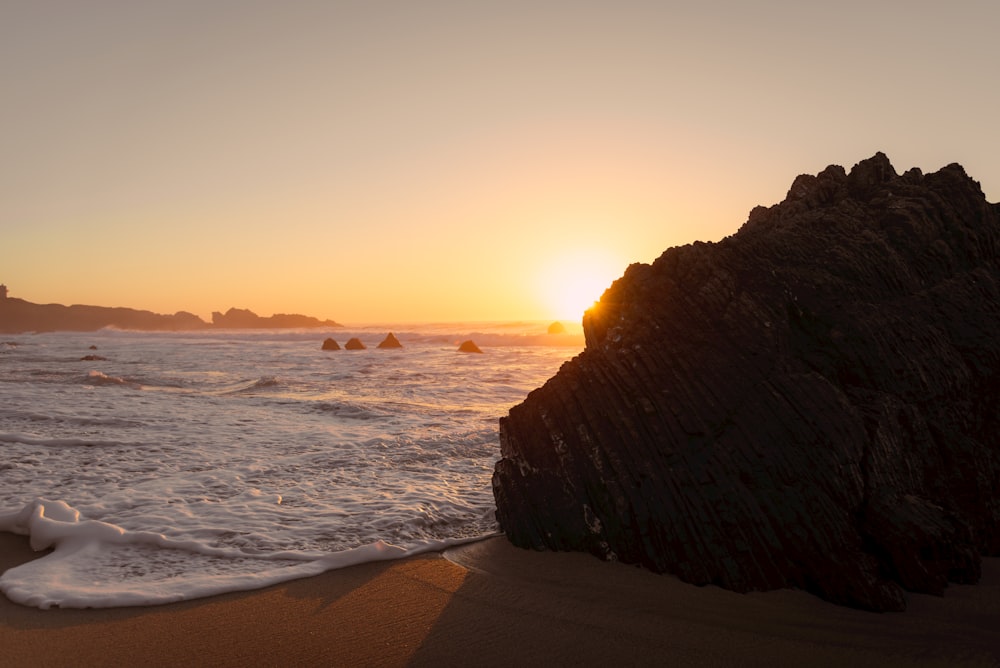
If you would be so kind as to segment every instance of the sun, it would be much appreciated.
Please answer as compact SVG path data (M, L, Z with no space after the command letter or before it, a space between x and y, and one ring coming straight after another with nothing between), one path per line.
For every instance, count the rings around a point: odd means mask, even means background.
M597 301L614 280L622 274L624 269L620 262L609 253L593 249L575 251L561 254L548 260L541 279L540 291L545 305L552 317L558 320L577 321L582 320L583 313Z

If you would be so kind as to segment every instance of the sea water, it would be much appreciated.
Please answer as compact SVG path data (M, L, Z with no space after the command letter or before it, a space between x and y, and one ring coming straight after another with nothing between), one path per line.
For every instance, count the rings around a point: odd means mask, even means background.
M530 322L501 326L431 326L396 329L403 349L377 349L388 328L153 333L116 331L4 335L0 339L0 530L30 535L33 548L55 550L0 576L0 588L11 600L38 607L98 607L156 604L267 585L365 561L395 558L487 536L497 531L490 477L499 453L497 420L583 347L580 335L553 336ZM369 348L323 352L320 342L329 335L341 344L357 335ZM457 353L459 342L473 338L484 354Z

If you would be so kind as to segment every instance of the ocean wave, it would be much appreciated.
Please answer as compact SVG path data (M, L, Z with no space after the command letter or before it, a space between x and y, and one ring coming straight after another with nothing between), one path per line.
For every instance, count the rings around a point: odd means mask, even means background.
M74 371L47 369L33 369L21 372L35 382L73 383L75 384L80 382L81 377L78 371ZM20 382L21 378L14 378L15 381Z
M0 514L0 530L29 536L31 547L37 551L52 549L50 554L5 571L0 577L0 590L12 601L33 607L92 608L163 604L231 592L260 588L362 563L397 559L434 550L444 550L479 538L461 538L424 542L408 550L379 541L336 553L278 551L270 554L249 554L237 549L213 546L193 539L174 539L159 533L130 530L111 523L82 518L80 512L65 502L37 498L17 511Z
M141 389L142 385L132 380L115 376L110 376L100 371L92 370L82 379L83 384L94 386L113 386L128 387L134 389Z
M323 353L318 331L287 337L279 332L198 334L56 333L26 337L20 351L3 357L0 387L0 514L20 510L32 499L61 499L86 517L118 527L135 541L89 540L89 530L68 528L58 560L39 559L51 573L8 575L7 583L35 605L126 605L133 591L143 603L167 602L170 596L262 586L275 578L287 578L384 553L372 545L397 545L408 553L452 539L478 537L496 531L490 476L497 456L496 420L576 351L564 347L494 348L481 356L461 355L453 343L475 332L516 335L523 329L471 327L457 331L424 329L411 334L392 329L405 346L400 352ZM78 362L92 344L112 362ZM362 340L376 346L390 329L380 328L361 333ZM186 546L141 538L141 532L193 543ZM84 547L71 556L64 545L79 540ZM97 601L89 588L109 592L110 598ZM419 343L422 334L442 336L435 343ZM287 560L271 558L283 551L297 555ZM136 383L143 391L132 391L120 381ZM98 369L108 380L86 373Z
M437 345L457 348L463 342L471 339L481 347L578 347L582 349L584 344L583 333L549 334L543 331L507 331L503 329L463 329L455 328L447 332L412 330L393 332L404 347L417 344L426 345ZM344 339L356 337L362 340L369 349L374 349L387 330L376 332L362 330L353 330L346 332L338 332L337 337Z
M53 423L87 427L125 427L129 428L146 426L147 423L141 420L128 418L84 415L73 415L51 414L34 411L9 410L0 408L0 419L27 421L31 423Z
M373 420L386 418L391 416L391 414L368 407L358 403L339 401L320 401L311 403L312 409L318 412L332 415L338 418L358 420Z
M0 433L0 443L14 443L26 445L49 447L120 447L137 448L144 446L139 443L118 441L114 440L101 440L89 438L39 438L20 433Z
M218 394L226 395L255 393L261 391L270 391L284 387L286 385L279 378L271 376L265 376L253 381L244 382L224 389L218 392Z

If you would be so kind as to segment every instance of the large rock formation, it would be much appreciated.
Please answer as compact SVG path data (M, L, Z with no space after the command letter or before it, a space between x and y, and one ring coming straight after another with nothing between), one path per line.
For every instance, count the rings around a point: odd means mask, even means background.
M669 249L651 265L633 264L584 317L586 350L500 421L501 454L493 479L498 521L512 543L527 547L585 551L677 575L686 581L743 591L798 586L838 603L876 610L905 608L905 591L941 593L948 582L973 583L980 577L980 554L1000 556L1000 205L987 202L978 184L955 163L927 176L914 168L899 177L886 157L879 153L847 172L839 166L796 178L782 204L755 208L738 233L718 243L701 243Z

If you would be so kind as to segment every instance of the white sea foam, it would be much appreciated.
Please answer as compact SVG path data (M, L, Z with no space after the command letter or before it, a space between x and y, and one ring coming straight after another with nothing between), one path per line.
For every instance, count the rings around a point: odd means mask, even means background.
M0 588L11 599L33 606L94 607L155 604L272 584L360 562L393 558L479 538L496 532L490 476L498 455L497 418L555 372L579 347L536 345L545 335L510 327L482 328L485 356L456 353L457 344L475 330L442 327L394 329L404 349L389 351L374 348L390 328L320 331L259 331L154 334L113 331L18 336L0 357L0 529L29 535L33 546L53 553L2 574ZM370 348L364 351L320 351L321 339L331 335L342 342L359 335ZM104 361L80 360L88 346L96 345ZM489 349L489 339L503 344Z
M0 575L0 591L15 602L45 609L52 607L111 607L161 604L222 593L263 587L365 562L395 559L434 549L442 549L467 541L453 540L425 541L406 550L381 541L334 553L314 553L287 551L264 554L249 554L239 550L214 547L199 541L171 539L162 534L127 530L110 523L81 519L80 513L63 502L37 499L19 512L0 517L0 530L29 535L32 549L53 551L44 557L11 569Z

